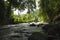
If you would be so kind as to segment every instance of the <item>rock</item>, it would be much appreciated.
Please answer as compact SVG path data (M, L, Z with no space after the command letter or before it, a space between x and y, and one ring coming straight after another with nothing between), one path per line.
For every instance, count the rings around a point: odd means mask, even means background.
M57 16L56 18L55 16L54 23L59 24L60 24L60 16Z
M32 35L27 39L30 40L46 40L47 39L46 35L42 34L44 33L37 32L36 32L32 33Z
M48 34L48 40L55 40L53 39L58 40L59 39L60 40L60 25L58 24L48 24L46 25L42 28L45 33Z
M48 24L43 27L42 28L44 32L48 32L51 28L52 31L54 29L52 29L54 25L52 24Z
M28 25L30 26L37 26L34 24L35 23Z
M37 27L40 27L45 24L38 24Z

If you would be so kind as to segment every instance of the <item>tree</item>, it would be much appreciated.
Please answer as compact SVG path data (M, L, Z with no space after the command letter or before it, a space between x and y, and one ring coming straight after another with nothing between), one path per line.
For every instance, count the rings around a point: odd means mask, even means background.
M43 15L46 14L48 16L49 20L49 22L52 22L56 15L57 17L60 13L60 3L59 2L60 0L59 1L57 0L41 0L40 3L40 5L39 5L41 8Z
M26 7L28 10L29 11L34 11L32 10L36 7L35 2L35 0L7 0L6 2L3 0L1 0L0 3L0 13L1 11L0 16L0 20L1 18L0 23L4 24L2 23L7 24L9 24L10 23L12 19L11 16L12 10L13 8L18 9L21 11L23 11ZM4 22L5 19L6 22Z
M4 1L2 0L0 0L0 23L1 25L4 21L5 17L4 14L5 16L4 12L5 14L5 10Z
M36 5L35 2L36 4L35 0L8 0L13 8L18 8L20 10L24 10L26 8L30 11L34 9L35 7L36 9Z
M32 9L36 8L36 6L35 2L36 4L35 0L8 0L9 4L8 10L10 10L10 12L8 13L11 13L11 7L17 9L21 11L25 10L27 7L28 11L28 12L33 11L35 11ZM11 14L9 14L9 15L10 15Z

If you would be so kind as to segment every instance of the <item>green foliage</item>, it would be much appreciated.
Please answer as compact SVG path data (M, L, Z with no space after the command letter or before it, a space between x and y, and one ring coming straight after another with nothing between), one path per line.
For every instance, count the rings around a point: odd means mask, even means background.
M44 16L46 14L48 17L50 22L54 20L53 19L56 17L54 16L58 16L60 13L60 2L59 4L60 0L59 1L57 0L41 0L40 3L39 7L41 7L42 13Z
M47 14L42 11L43 10L39 9L39 16L38 14L39 18L39 21L42 22L48 22L48 18L49 19Z
M47 15L47 14L42 13L42 11L38 10L36 10L36 11L25 14L21 15L14 15L13 17L15 22L48 22L48 18L49 19ZM40 12L41 12L41 13L40 14Z
M34 20L34 16L33 18L30 14L26 13L28 14L20 15L13 15L14 21L15 22L33 22Z
M12 23L13 20L15 21L18 20L17 22L21 20L21 23L23 20L24 22L28 22L28 21L26 21L28 19L26 15L24 15L20 17L20 16L18 16L16 17L16 16L14 16L13 14L11 14L12 13L12 10L14 7L15 9L17 8L18 9L21 11L21 10L24 10L25 8L28 8L29 11L33 11L33 9L36 7L35 0L19 0L18 2L17 0L7 0L7 1L2 0L0 1L0 24L9 24L9 23ZM12 18L11 15L13 15L14 17ZM14 18L16 19L14 20ZM4 20L5 20L5 23ZM23 17L21 18L21 17ZM24 18L24 17L26 17ZM25 19L26 18L26 19ZM30 21L30 20L29 21Z
M39 0L39 5L40 9L35 11L34 10L36 7L36 0L18 0L20 1L14 0L9 0L5 1L1 0L0 3L0 11L1 9L0 13L1 11L0 16L0 20L1 18L0 23L2 21L3 23L4 19L7 23L11 22L9 21L14 19L14 22L34 22L32 21L39 22L37 21L42 22L50 22L54 20L56 16L60 15L60 0ZM21 15L14 15L13 13L13 9L12 11L13 8L17 9L21 11L23 11L26 7L28 10L27 14ZM33 12L32 13L32 11L33 11ZM3 17L2 18L2 16L3 16Z
M14 8L18 8L20 10L25 10L23 9L28 8L29 12L30 11L32 10L32 12L34 8L36 8L35 0L18 0L20 1L16 0L9 0L7 1L12 4L10 5Z

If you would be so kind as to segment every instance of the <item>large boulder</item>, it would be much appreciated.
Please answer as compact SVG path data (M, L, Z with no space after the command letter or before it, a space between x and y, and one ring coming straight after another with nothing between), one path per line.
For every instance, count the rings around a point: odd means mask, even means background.
M46 40L47 39L46 35L42 34L44 33L37 32L36 32L32 33L32 35L27 39L30 40Z
M58 24L48 24L46 25L42 28L45 33L48 34L48 40L60 40L60 25Z

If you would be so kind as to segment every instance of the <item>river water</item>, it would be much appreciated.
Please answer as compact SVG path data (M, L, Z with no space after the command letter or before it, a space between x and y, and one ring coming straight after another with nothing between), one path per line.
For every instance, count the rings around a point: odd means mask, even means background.
M35 26L28 26L31 24L27 23L23 23L19 24L9 25L6 25L1 28L0 29L0 39L3 40L28 40L28 37L32 35L33 32L40 32L41 30L41 28L43 25L39 27Z

